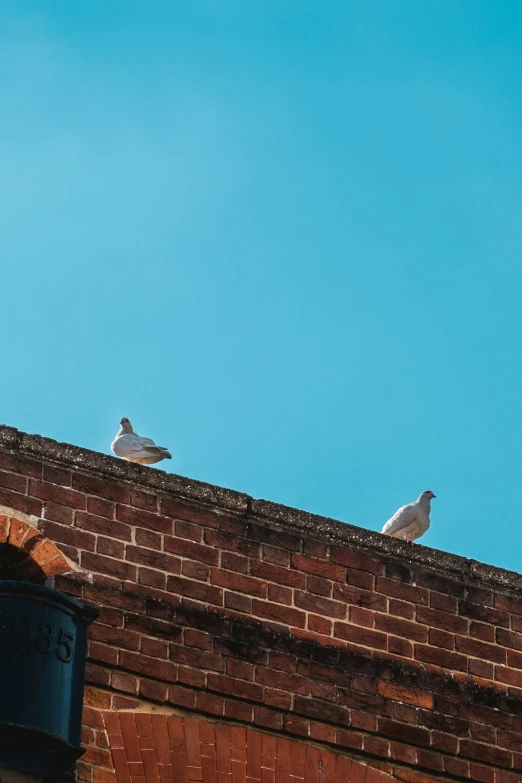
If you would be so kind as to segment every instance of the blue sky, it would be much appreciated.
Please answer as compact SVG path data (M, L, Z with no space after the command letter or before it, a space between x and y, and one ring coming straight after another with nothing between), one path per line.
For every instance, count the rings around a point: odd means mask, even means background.
M518 501L522 431L521 383L522 117L522 6L519 0L392 0L252 0L144 1L5 0L0 5L0 257L3 262L0 411L4 424L106 452L122 415L175 454L166 469L377 530L396 509L430 487L436 494L425 544L521 571L522 525Z

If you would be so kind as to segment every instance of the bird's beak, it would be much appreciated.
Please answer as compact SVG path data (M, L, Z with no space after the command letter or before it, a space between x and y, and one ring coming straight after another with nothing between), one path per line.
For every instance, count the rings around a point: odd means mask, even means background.
M431 495L433 496L431 497L436 498L436 495L434 494Z

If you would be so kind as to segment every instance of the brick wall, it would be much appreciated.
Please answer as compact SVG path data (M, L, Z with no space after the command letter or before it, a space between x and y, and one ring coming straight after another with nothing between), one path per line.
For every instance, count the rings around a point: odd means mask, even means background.
M32 516L42 537L55 543L74 569L56 577L56 587L100 607L100 619L91 626L83 739L88 751L78 767L80 780L108 783L114 778L114 745L110 745L106 716L115 712L193 716L214 726L229 725L302 744L353 763L352 779L413 781L472 780L487 783L514 783L522 780L522 577L514 574L278 506L38 438L0 433L0 504ZM326 780L318 761L306 782ZM119 783L126 776L116 768Z

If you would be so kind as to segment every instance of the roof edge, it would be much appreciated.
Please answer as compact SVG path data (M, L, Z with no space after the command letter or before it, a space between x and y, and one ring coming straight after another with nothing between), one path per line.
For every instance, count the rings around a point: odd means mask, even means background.
M266 500L255 499L244 493L128 462L115 457L36 435L30 435L8 425L0 425L0 449L17 452L30 457L48 460L75 470L83 470L176 497L190 503L205 505L226 513L230 513L273 526L278 529L303 535L331 544L345 545L367 554L411 565L418 565L461 581L470 582L494 589L522 594L522 574L443 551L416 544L412 546L402 541L370 530Z

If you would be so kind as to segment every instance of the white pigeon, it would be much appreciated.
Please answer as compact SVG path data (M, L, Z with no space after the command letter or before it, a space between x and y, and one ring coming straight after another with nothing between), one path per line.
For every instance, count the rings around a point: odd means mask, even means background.
M129 461L147 465L156 463L166 458L171 460L172 456L166 448L158 446L149 438L141 437L134 431L128 418L122 418L120 422L120 428L111 446L113 453L122 458Z
M416 502L403 506L387 521L382 530L382 534L402 539L412 544L414 540L423 535L428 529L430 525L430 507L431 499L436 497L430 489L422 493Z

